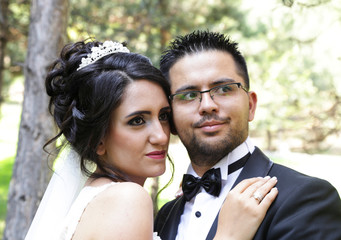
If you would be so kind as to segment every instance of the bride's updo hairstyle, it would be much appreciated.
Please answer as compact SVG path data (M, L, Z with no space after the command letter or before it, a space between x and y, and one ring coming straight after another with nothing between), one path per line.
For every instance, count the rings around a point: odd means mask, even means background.
M67 45L63 49L59 58L52 65L45 82L47 94L50 96L49 109L59 129L59 133L44 146L56 141L59 137L63 135L72 148L80 155L80 162L81 170L88 176L93 173L87 168L87 161L94 163L106 174L95 177L108 177L115 181L128 180L124 174L111 166L106 165L99 159L96 150L101 141L108 131L111 118L111 114L120 104L124 93L127 86L134 81L144 79L158 84L164 91L166 96L170 96L170 89L167 82L159 70L152 65L149 59L137 53L119 52L115 52L104 56L95 61L80 68L82 61L91 53L93 47L103 46L101 42L95 41L90 42L79 42Z

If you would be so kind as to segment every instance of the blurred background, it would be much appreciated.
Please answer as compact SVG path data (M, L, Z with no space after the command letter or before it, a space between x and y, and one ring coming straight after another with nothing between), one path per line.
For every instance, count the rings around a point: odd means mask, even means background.
M126 41L130 50L148 56L157 67L162 52L175 36L185 34L194 30L207 29L227 34L240 45L240 49L247 60L252 90L258 94L258 105L255 119L250 125L250 135L254 142L276 162L289 166L302 172L328 180L341 192L341 138L341 1L337 0L152 0L118 0L114 1L90 0L0 0L0 185L0 239L24 239L12 232L18 232L24 237L51 174L47 165L47 156L42 150L42 144L55 133L55 129L45 122L52 122L47 112L47 98L43 89L47 68L65 43L88 39ZM157 197L158 206L172 198L189 163L186 151L175 135L171 138L170 155L175 164L174 181ZM167 183L171 176L169 165L166 174L157 179L150 179L146 185L152 196ZM30 199L32 191L37 193Z

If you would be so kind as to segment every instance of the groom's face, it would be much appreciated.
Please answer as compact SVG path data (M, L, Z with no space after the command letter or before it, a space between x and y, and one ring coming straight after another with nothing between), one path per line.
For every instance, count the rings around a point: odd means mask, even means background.
M223 98L212 98L208 92L201 94L201 101L199 100L184 102L173 100L172 103L174 122L177 133L190 154L191 159L206 155L216 155L218 160L227 154L244 141L248 135L248 122L253 120L257 100L255 92L246 93L242 88L237 88L234 94ZM171 83L171 90L172 94L190 91L204 91L228 83L240 83L245 86L244 80L237 72L233 58L230 54L222 51L205 51L183 56L170 68L169 75Z

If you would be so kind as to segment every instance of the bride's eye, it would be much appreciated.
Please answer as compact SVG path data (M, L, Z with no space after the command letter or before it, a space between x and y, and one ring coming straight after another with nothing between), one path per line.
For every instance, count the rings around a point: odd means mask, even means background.
M141 125L145 123L144 119L141 117L136 117L132 119L128 122L128 124L133 126L137 126Z
M165 113L161 113L159 117L159 120L162 121L169 121L170 115L170 113L168 112L163 112Z

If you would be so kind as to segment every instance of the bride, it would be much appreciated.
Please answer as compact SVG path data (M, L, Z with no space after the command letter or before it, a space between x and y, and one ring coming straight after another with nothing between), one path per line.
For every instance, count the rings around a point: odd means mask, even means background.
M153 213L152 200L143 186L147 177L156 177L164 174L171 128L171 110L167 96L170 95L169 85L157 68L153 67L149 59L139 54L132 53L122 44L109 41L102 43L94 41L92 42L79 42L64 46L59 59L55 61L46 79L46 90L50 98L49 108L59 129L59 133L48 144L54 143L61 138L66 139L64 145L68 151L54 174L25 239L29 240L50 239L74 240L99 239L158 239L157 233L153 233ZM267 210L277 195L276 180L265 178L253 178L241 182L228 195L220 213L216 240L225 239L252 239ZM256 190L265 197L261 202L249 200Z

